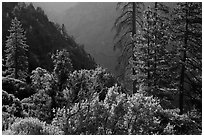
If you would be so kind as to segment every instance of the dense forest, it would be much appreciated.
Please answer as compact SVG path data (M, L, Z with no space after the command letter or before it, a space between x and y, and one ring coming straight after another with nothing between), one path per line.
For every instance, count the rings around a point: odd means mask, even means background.
M86 52L83 45L77 43L74 38L67 31L64 24L58 24L51 21L40 7L34 7L32 3L4 2L2 4L2 122L2 133L5 135L186 135L198 135L202 133L202 3L194 2L174 3L174 8L170 7L166 3L155 2L147 6L142 2L130 2L118 3L115 9L118 13L118 17L113 24L113 28L116 32L113 48L120 51L117 69L119 76L115 76L102 67L97 64L92 56Z

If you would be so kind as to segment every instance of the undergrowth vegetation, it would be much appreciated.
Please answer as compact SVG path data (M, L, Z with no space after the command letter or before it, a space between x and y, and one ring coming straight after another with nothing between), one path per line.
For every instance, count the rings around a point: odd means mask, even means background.
M3 129L3 134L20 134L45 135L66 134L101 135L114 134L123 135L121 134L128 135L139 134L143 135L162 134L201 134L201 130L200 123L201 115L195 114L197 111L192 111L191 113L179 115L179 109L163 109L159 99L152 96L147 95L144 86L141 86L137 93L133 94L127 94L125 89L108 73L102 68L99 67L94 70L83 70L70 72L67 82L62 91L56 90L56 94L50 94L53 90L58 89L52 85L57 85L58 80L54 78L54 75L40 68L36 69L33 74L33 86L35 86L35 93L28 98L25 98L20 101L17 99L12 99L13 102L8 103L8 98L15 97L4 91L3 94ZM36 79L39 83L34 84ZM53 81L49 80L53 78ZM18 105L18 107L13 107Z

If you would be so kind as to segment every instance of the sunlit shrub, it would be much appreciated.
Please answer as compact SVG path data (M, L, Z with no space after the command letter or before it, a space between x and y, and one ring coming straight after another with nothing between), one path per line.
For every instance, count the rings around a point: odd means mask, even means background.
M16 117L15 117L11 114L7 112L2 112L2 131L9 129L12 123L15 121Z
M61 128L62 130L66 130L66 134L139 134L142 127L143 128L149 128L146 126L151 126L151 124L155 122L152 118L153 113L159 106L159 103L156 107L155 103L158 103L150 97L142 97L142 95L136 94L132 97L128 97L125 94L119 93L120 87L116 85L113 87L109 88L108 92L104 101L99 101L99 94L95 93L88 101L88 99L82 102L75 103L74 105L67 110L64 108L57 111L57 115L53 122L55 124ZM133 126L137 123L139 129L137 129ZM135 115L138 115L138 119L136 119ZM143 108L146 108L146 111L143 110ZM151 110L150 107L154 107ZM132 125L128 125L128 123L131 124ZM151 118L149 121L148 118ZM141 123L145 123L142 125ZM145 130L147 129L142 129Z
M58 129L60 128L50 125L46 124L45 122L41 122L41 121L35 118L30 117L32 118L19 119L17 120L12 124L10 129L9 130L4 132L5 134L22 135L56 135L63 134L63 132Z
M72 98L72 102L76 102L79 100L81 100L90 96L89 94L96 93L96 92L99 93L99 100L104 100L107 92L108 88L112 87L116 83L116 79L110 74L105 71L107 70L100 68L102 67L98 67L94 70L80 70L76 71L76 70L70 74L68 79L67 88L71 93L73 97Z
M32 81L32 85L34 89L35 87L36 92L39 90L43 90L47 91L51 89L51 87L53 79L52 75L46 70L39 67L37 68L36 69L32 71L31 79Z
M110 88L109 88L104 101L99 101L99 94L97 93L92 94L92 96L80 102L68 106L58 110L55 118L53 121L53 125L57 126L67 134L107 134L120 134L118 135L127 134L139 134L143 135L164 134L182 134L199 133L194 126L193 121L186 115L178 115L178 110L165 110L160 106L160 101L152 96L147 96L144 92L140 91L132 95L125 94L120 91L122 88L116 85Z
M163 115L163 119L164 117L168 122L168 124L166 128L172 127L171 128L171 134L175 134L177 135L181 134L181 135L185 134L186 135L190 135L195 134L193 135L200 134L201 134L202 131L200 126L199 123L198 123L186 114L180 115L179 116L179 111L178 109L168 110L169 109L165 110L161 113Z
M3 135L14 135L15 133L14 132L10 130L5 130L7 131L3 131L2 134Z

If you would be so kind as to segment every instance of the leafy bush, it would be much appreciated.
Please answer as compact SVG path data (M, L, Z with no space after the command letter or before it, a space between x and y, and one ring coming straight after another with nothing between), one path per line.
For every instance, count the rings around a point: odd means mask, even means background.
M76 102L83 98L85 98L90 95L88 93L95 92L99 93L99 98L100 100L104 100L109 87L113 87L116 82L115 78L110 74L105 71L107 70L100 68L102 67L98 67L94 70L83 70L75 71L70 74L68 79L67 88L71 93L73 97L73 101L71 102Z
M12 78L4 77L2 77L2 89L10 94L14 94L13 95L21 100L22 99L28 97L34 93L32 89L31 89L29 85L28 85L24 82L20 80Z
M67 134L105 134L103 135L112 134L127 134L139 134L143 135L162 134L200 134L200 131L195 129L195 123L186 115L180 115L174 110L164 110L161 106L159 100L151 96L147 96L141 90L136 93L132 95L128 95L121 92L122 87L115 85L109 89L104 101L99 101L99 93L93 93L90 97L73 104L70 104L65 107L61 109L57 110L57 114L52 123L53 125L57 126Z
M14 96L12 94L8 94L6 91L2 90L2 105L10 105L14 102L13 101Z
M9 129L9 128L14 121L15 121L16 117L15 117L7 112L2 112L2 131Z
M32 85L36 92L39 90L43 90L47 91L51 90L52 87L51 87L53 79L52 75L46 70L39 67L37 68L36 69L32 71L31 79L32 81Z
M56 95L60 94L59 93L58 88L59 90L58 85L56 81L56 77L53 74L42 68L39 67L32 71L31 79L32 81L32 86L35 90L35 94L28 99L26 104L26 100L23 101L26 108L29 106L32 113L28 114L33 117L36 117L43 121L50 122L54 116L52 109L54 109L60 105L56 103Z
M168 122L168 124L166 128L168 128L167 133L165 131L164 134L168 134L169 133L169 129L171 126L171 134L181 135L185 134L186 135L192 135L192 134L196 135L201 134L202 130L200 129L202 128L198 126L202 124L200 124L194 120L195 119L191 118L191 116L186 115L188 114L179 115L179 110L177 109L173 109L175 110L165 110L161 113L159 114L163 115L163 119L164 117Z
M9 94L5 91L2 91L2 106L3 104L2 109L3 110L1 111L6 112L17 117L22 117L23 115L23 110L22 105L19 99L14 96L13 94Z
M33 71L32 82L37 92L28 98L24 98L21 102L13 96L4 91L3 92L3 103L5 104L3 108L4 112L3 124L4 134L69 134L82 135L80 134L89 135L129 135L136 134L140 135L167 134L201 134L201 115L197 112L188 114L179 115L179 110L175 109L164 109L161 105L160 99L147 95L145 86L140 86L140 87L137 93L129 95L122 87L116 84L116 80L102 68L97 68L94 70L82 70L71 72L62 91L58 91L58 88L52 86L56 79L50 73L43 69L39 68ZM34 117L36 118L15 119L16 114L14 114L11 108L22 110L22 105L24 110L23 113L30 117ZM24 132L22 127L23 127L30 127ZM8 122L13 122L16 121L11 127ZM10 100L17 103L10 103L6 100ZM18 104L19 101L21 105L16 105L12 108L13 104ZM57 105L53 108L53 100ZM52 123L51 125L40 121L45 121L48 123ZM50 94L55 92L57 94Z
M14 135L15 133L14 132L10 130L5 130L7 131L3 131L2 134L3 135Z
M29 117L35 117L41 120L41 121L45 121L49 122L50 120L52 110L51 107L51 98L46 94L44 90L40 90L40 91L37 92L39 93L36 93L30 97L28 98L26 98L21 101L23 106L24 106L24 110L27 111Z
M58 129L59 128L52 125L49 125L35 118L30 117L32 118L19 119L15 121L16 122L12 124L10 129L4 132L4 134L22 135L59 135L64 133Z

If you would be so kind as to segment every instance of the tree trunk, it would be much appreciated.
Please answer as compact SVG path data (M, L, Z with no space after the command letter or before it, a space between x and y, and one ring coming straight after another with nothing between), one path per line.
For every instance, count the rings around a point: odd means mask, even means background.
M153 82L154 80L154 90L156 90L157 82L157 39L158 41L157 34L157 2L155 2L155 8L154 6L155 10L155 14L154 12L155 20L155 25L154 23L155 27L155 31L156 29L155 34L155 40L154 45L155 43L154 54L154 75L153 80L154 78Z
M182 48L183 52L182 64L181 69L180 84L180 90L179 99L179 103L180 115L184 114L183 113L183 102L184 90L184 86L185 70L186 54L187 43L188 39L188 22L187 18L188 14L188 10L187 9L188 7L187 2L185 7L186 9L186 15L185 15L186 17L185 22L186 20L185 27L184 41L183 50Z
M147 53L147 64L148 70L147 71L147 75L148 89L150 88L150 41L149 28L150 30L149 25L149 15L147 15L147 28L148 26L147 31L148 29L147 34L148 34L147 38L148 42L147 40L147 47L148 45L147 50L148 50Z
M54 116L55 118L56 110L53 112L53 109L57 109L56 108L55 96L53 95L51 95L51 119L49 120L53 120ZM52 92L53 92L53 91L52 90Z
M136 33L136 11L135 10L136 6L134 1L132 4L133 8L132 17L132 36L133 38ZM136 93L137 89L136 87L137 81L138 80L134 79L133 84L133 94ZM134 54L134 44L133 42L132 49L132 55L133 61L136 61ZM135 77L136 73L134 67L132 69L132 73Z
M18 43L17 38L17 29L15 29L16 33L15 34L15 57L14 62L15 66L14 73L14 78L17 79L18 79L18 64L17 66L18 61L17 63L18 53L17 55L18 52L17 47L18 49L18 45L17 41Z

